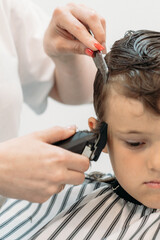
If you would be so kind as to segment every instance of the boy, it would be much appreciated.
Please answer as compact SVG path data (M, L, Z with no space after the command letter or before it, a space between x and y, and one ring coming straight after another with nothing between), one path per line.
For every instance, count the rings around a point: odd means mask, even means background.
M109 153L115 175L115 179L104 180L96 180L92 177L86 178L86 182L81 186L66 186L66 189L46 202L46 212L50 213L49 207L55 209L54 214L58 215L38 233L33 239L43 240L48 239L84 239L91 239L95 240L104 239L111 240L122 239L120 240L139 239L160 239L160 231L159 233L160 222L160 119L160 33L143 30L144 31L130 32L122 39L116 42L109 53L105 57L109 71L106 83L102 82L102 77L99 70L96 77L94 87L94 103L97 119L89 118L89 125L91 129L98 129L103 120L108 124L108 136L106 149ZM32 219L32 226L36 225L34 216L26 216ZM20 224L15 223L12 227L19 231ZM26 239L23 232L23 238L14 238L12 235L12 239ZM21 223L26 224L27 218L24 218Z

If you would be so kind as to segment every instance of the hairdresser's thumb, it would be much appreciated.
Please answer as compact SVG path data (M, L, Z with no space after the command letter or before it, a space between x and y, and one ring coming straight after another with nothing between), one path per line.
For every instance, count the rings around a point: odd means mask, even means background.
M42 140L43 141L47 143L51 143L50 144L58 141L63 140L68 138L74 134L75 134L76 130L76 126L74 125L72 126L66 127L62 127L56 126L49 129L44 130L40 132L40 137Z

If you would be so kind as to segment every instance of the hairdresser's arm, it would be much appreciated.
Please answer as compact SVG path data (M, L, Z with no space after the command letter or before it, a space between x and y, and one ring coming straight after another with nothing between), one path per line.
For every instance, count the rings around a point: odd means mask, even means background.
M44 202L52 195L59 192L65 184L81 184L84 180L84 172L89 168L89 159L81 155L73 153L61 148L51 145L51 143L67 138L74 134L76 129L74 128L65 128L55 127L50 129L34 133L4 142L0 144L0 195L12 198L28 200L34 202Z
M77 5L72 3L62 8L58 8L54 11L52 19L48 28L45 35L44 42L44 48L47 54L51 57L54 62L56 66L55 71L55 84L50 94L53 98L65 103L72 104L78 104L90 101L92 100L92 95L94 76L95 78L96 69L93 63L93 58L86 56L86 48L92 49L91 53L97 49L94 44L99 44L105 45L105 20L101 17L93 10L83 5ZM95 38L94 38L89 34L88 29L91 29L94 34ZM101 48L101 45L98 46Z

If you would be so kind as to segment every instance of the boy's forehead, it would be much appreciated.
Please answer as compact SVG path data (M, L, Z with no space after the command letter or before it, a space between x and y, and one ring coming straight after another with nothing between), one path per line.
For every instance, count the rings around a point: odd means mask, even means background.
M109 94L106 104L105 121L111 126L117 130L127 131L128 130L134 129L138 131L148 132L149 126L157 125L157 120L158 122L160 127L160 116L157 116L153 114L143 106L142 102L136 99L129 98L121 94L117 93L117 91L112 88L111 87Z
M105 121L107 122L111 129L117 132L137 132L142 132L146 134L155 135L156 135L160 136L160 116L155 115L145 108L141 102L139 100L126 97L125 96L118 93L113 89L115 88L111 88L109 94L106 104Z
M144 110L145 110L143 105L142 102L136 99L130 98L123 95L117 92L114 88L110 88L110 90L109 95L107 100L107 104L108 114L113 115L111 114L129 115L134 116L136 117L141 116L144 114Z

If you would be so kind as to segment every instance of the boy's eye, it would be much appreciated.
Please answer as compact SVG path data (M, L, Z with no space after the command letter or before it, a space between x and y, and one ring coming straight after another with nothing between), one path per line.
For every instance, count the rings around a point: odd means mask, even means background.
M126 142L129 147L136 148L140 147L146 143L142 142Z

